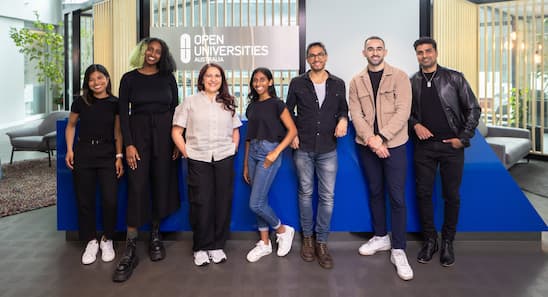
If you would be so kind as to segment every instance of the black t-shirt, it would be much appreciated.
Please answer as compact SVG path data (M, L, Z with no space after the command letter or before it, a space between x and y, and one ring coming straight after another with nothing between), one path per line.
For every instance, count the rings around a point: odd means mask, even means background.
M281 115L286 106L284 102L278 98L270 98L263 101L252 101L247 108L246 112L246 116L248 120L248 125L247 129L246 140L258 139L259 140L266 140L272 142L279 142L286 136L286 129L280 118Z
M79 97L71 104L71 112L79 114L79 130L78 134L80 139L93 139L114 142L114 125L115 117L118 113L118 100L115 96L110 96L103 99L94 99L92 105L87 105L81 97Z
M434 136L428 140L437 141L441 141L445 139L457 137L451 129L449 125L444 111L441 104L436 87L432 78L433 73L424 73L426 79L422 79L420 105L422 123ZM427 87L427 80L431 80L431 87Z
M71 105L71 112L79 114L78 138L74 150L74 165L76 169L81 168L113 168L115 163L115 153L116 155L114 136L114 128L115 118L118 113L118 99L112 95L107 98L101 99L94 99L92 105L87 105L81 97L77 98ZM100 142L95 144L96 140Z
M368 70L368 72L372 86L375 106L376 106L376 103L377 95L384 69L383 70L375 72L371 71ZM379 134L379 131L377 118L377 114L375 111L374 130L374 134Z

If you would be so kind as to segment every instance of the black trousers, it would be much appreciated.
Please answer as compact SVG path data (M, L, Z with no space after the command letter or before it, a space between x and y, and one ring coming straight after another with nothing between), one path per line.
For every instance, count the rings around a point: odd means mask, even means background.
M425 239L433 238L437 237L434 221L434 210L432 198L433 188L438 167L440 172L442 187L442 193L444 200L444 220L442 230L442 239L453 240L455 236L459 213L460 205L460 195L459 191L462 179L464 160L464 149L455 149L449 144L432 141L417 141L415 144L414 158L415 162L416 192L421 223Z
M179 160L172 160L172 156L174 145L171 139L172 116L170 112L155 114L134 114L130 117L131 131L134 144L138 151L141 160L137 162L136 170L127 169L128 187L127 226L132 227L139 227L151 221L158 222L179 209L180 203L178 188L177 165Z
M193 232L193 251L223 249L230 232L230 226L233 190L234 170L234 155L222 160L209 162L205 162L188 159L188 193L190 205L190 222Z
M113 168L81 168L75 167L73 172L74 188L76 195L78 207L79 235L82 241L87 242L97 237L96 228L96 195L97 183L100 186L102 210L102 215L104 231L104 236L109 239L113 238L116 223L118 182L113 164Z
M389 149L390 157L383 159L379 158L369 147L358 145L363 169L366 178L369 191L369 202L371 213L374 232L376 236L385 236L387 233L386 220L386 205L385 186L389 195L391 215L392 237L392 248L397 249L406 249L406 214L405 191L405 184L407 173L407 155L406 144Z

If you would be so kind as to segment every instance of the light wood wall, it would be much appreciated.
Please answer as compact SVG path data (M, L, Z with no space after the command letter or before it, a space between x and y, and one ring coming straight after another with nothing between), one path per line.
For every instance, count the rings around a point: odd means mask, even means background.
M467 80L470 84L475 94L478 95L479 83L478 34L479 23L478 12L478 6L465 0L433 0L433 37L437 42L439 56L438 61L441 65L455 69L464 73Z
M113 69L112 50L113 44L112 35L112 2L111 0L94 4L93 9L93 29L94 63L104 65L111 73Z
M102 64L109 70L111 77L112 90L115 95L118 95L119 82L122 75L129 70L129 56L131 51L135 46L137 42L137 5L135 0L107 0L93 4L94 28L94 63Z

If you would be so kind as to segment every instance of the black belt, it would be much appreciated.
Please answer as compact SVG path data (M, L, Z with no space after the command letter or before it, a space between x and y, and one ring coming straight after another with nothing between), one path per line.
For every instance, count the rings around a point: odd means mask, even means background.
M109 140L94 138L78 138L78 141L81 143L96 145L101 144L113 144L114 142L113 140Z

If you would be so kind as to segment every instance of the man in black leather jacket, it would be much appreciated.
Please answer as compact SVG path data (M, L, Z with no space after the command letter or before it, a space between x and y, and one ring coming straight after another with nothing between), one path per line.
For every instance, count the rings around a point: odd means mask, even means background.
M460 203L459 189L461 184L464 161L464 148L470 145L469 141L474 135L481 110L477 100L463 74L457 71L443 67L437 64L437 45L435 40L429 37L421 37L414 44L416 55L421 69L411 77L412 91L412 110L409 125L414 131L415 136L415 153L414 157L416 181L416 194L418 201L419 213L425 242L417 257L418 262L427 263L431 260L433 255L438 249L437 233L434 224L432 194L436 171L439 166L442 183L442 187L444 202L444 221L442 229L442 236L440 258L441 265L445 267L453 266L455 259L453 245L458 219Z

